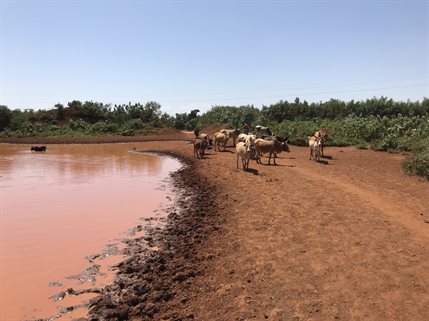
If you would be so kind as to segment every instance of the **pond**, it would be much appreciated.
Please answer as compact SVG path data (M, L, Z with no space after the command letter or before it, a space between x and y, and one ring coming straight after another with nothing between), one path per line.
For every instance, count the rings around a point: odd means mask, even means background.
M55 302L50 297L71 287L76 290L102 286L112 281L112 274L107 267L120 261L121 257L116 255L97 260L96 264L101 266L97 281L89 285L81 283L81 278L70 278L92 266L86 256L96 253L101 253L108 243L113 248L120 247L120 239L129 237L130 228L137 226L146 218L154 216L157 210L171 203L172 189L168 181L169 173L178 169L181 165L176 159L150 154L135 153L134 149L143 148L141 143L127 144L49 145L47 152L32 152L29 145L0 144L0 320L16 320L46 318L57 314L59 308L78 304L96 295L66 296L63 301ZM86 309L79 309L60 320L65 320L85 316Z

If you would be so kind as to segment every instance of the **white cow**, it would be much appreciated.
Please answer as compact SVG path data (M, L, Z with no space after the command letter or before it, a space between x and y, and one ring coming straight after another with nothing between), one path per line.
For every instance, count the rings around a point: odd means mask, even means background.
M321 153L322 143L322 139L319 137L314 136L310 136L309 138L308 136L309 141L310 155L310 160L312 160L319 161L322 154Z

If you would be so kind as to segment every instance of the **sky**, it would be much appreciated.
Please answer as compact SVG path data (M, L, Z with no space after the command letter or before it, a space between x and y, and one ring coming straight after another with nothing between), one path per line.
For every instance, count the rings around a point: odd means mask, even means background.
M13 109L52 109L57 102L65 105L71 100L92 101L115 104L155 101L161 104L162 110L172 115L197 109L203 112L215 105L239 106L243 105L266 106L282 100L293 100L298 97L309 102L325 101L332 98L347 101L383 96L402 101L420 101L429 95L429 0L416 1L376 0L305 0L299 1L277 0L177 0L140 1L136 0L0 0L0 104Z

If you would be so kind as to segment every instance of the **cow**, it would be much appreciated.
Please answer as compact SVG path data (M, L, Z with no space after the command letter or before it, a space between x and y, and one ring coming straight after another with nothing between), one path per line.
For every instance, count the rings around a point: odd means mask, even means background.
M31 151L42 152L46 152L47 148L46 146L32 146L31 149Z
M324 152L325 140L327 139L328 135L331 131L331 129L329 128L321 128L319 131L315 132L314 137L319 138L320 140L320 142L321 156L324 157Z
M258 156L264 154L269 154L268 166L269 165L270 165L271 158L273 157L274 161L274 165L277 165L276 160L277 154L280 154L282 151L289 152L289 148L286 142L280 142L275 139L270 140L258 139L255 141L255 145L256 151ZM262 164L261 160L259 159L256 161L261 164Z
M228 137L233 139L233 144L234 148L236 146L236 142L238 137L240 133L240 130L236 128L237 129L223 129L218 132L220 132L230 136Z
M193 144L194 146L194 155L197 159L199 158L203 159L204 154L206 149L207 149L209 142L208 136L201 138L200 137L195 139Z
M244 170L248 170L249 166L249 162L252 158L256 157L257 163L259 158L257 156L255 152L255 149L253 135L246 135L248 136L245 140L244 142L238 142L236 146L237 166L237 170L239 167L239 160L241 157L243 171Z
M271 137L272 133L271 131L268 127L260 126L262 125L259 125L255 126L256 131L256 135L258 138L262 138L263 135L270 135Z
M321 139L319 136L312 136L308 137L309 141L310 155L310 160L312 160L319 161L322 154L321 153L322 140Z
M288 136L286 134L284 137L275 135L262 135L262 137L260 138L267 140L271 140L275 139L280 142L284 142L288 144L290 143Z
M214 138L213 147L215 152L216 150L216 146L219 152L220 150L220 146L223 146L223 151L225 151L226 144L229 139L229 135L222 132L217 132L214 134Z

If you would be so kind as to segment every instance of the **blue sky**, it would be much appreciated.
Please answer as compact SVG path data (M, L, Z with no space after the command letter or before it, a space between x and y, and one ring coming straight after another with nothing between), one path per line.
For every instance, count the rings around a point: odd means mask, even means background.
M236 0L174 1L44 0L24 1L1 0L1 40L0 103L12 109L18 108L49 109L59 102L65 104L72 100L90 100L113 104L118 103L157 101L162 105L162 110L172 114L197 108L204 112L214 105L269 105L282 99L293 100L296 96L311 102L325 101L334 98L348 101L384 96L398 100L421 100L429 95L429 1L362 0L358 1L242 1Z

